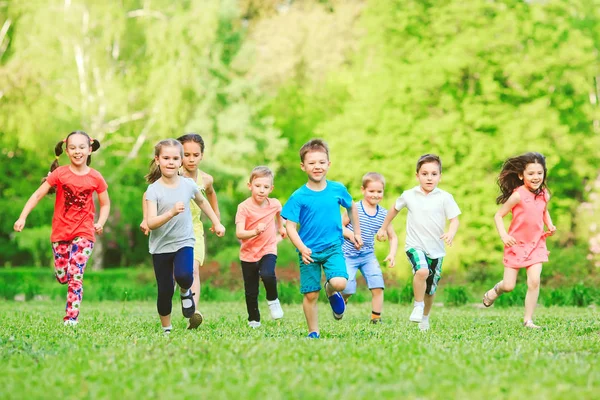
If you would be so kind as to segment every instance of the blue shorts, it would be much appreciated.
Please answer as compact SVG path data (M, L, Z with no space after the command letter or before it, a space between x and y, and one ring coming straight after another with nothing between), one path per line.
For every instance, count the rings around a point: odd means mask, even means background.
M439 281L441 278L443 258L431 259L421 250L410 248L406 253L408 259L412 266L413 274L414 274L421 269L428 269L428 277L426 280L426 293L430 295L434 295L436 291Z
M361 255L357 257L347 257L345 258L348 275L349 276L346 288L342 293L350 295L355 294L357 285L356 278L357 271L360 271L366 282L369 289L374 289L379 288L384 289L384 281L382 271L374 253L370 253L365 255Z
M304 264L301 254L299 254L300 270L300 290L302 294L313 292L320 291L321 287L321 267L324 271L327 282L332 278L339 277L347 279L348 275L346 269L346 265L341 248L341 244L336 244L318 252L313 252L311 255L313 262L309 264Z

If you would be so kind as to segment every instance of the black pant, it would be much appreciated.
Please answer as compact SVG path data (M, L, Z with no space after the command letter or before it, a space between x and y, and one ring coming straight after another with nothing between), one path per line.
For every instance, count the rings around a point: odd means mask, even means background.
M169 315L172 310L172 300L174 292L174 278L180 288L187 289L191 287L193 280L193 247L184 247L172 253L153 254L153 261L158 290L157 307L159 315L164 316Z
M256 262L249 262L241 261L242 270L245 290L245 297L248 314L248 321L260 321L260 313L258 308L259 278L261 278L265 287L267 300L276 300L278 297L275 270L277 256L273 254L267 254Z

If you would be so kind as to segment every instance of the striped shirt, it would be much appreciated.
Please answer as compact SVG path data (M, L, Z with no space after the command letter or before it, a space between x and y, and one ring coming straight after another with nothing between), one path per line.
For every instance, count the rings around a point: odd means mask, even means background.
M363 206L362 201L358 201L357 206L361 232L361 237L363 241L363 247L357 251L352 242L345 238L342 247L343 252L345 257L356 257L369 254L374 253L374 244L376 233L381 227L387 215L387 210L377 204L377 212L373 215L367 214ZM349 230L353 231L353 227L351 223L346 226Z

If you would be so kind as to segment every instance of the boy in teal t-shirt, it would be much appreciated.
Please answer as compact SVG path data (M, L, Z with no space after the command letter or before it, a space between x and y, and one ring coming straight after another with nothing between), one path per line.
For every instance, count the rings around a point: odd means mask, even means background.
M299 252L301 292L304 296L303 307L309 330L308 338L319 338L317 301L319 296L322 267L325 273L326 281L325 288L335 319L341 319L345 310L345 302L339 292L345 289L348 277L345 262L341 248L343 237L340 209L340 205L347 210L354 228L354 244L358 250L362 245L357 209L347 189L340 183L326 180L326 175L330 165L327 143L319 139L313 139L300 148L301 169L307 173L308 182L293 193L283 208L281 215L287 220L286 227L288 236Z

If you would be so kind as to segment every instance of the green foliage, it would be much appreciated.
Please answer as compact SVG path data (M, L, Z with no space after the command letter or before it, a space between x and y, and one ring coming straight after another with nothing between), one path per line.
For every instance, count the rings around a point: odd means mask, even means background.
M454 287L450 286L445 288L444 292L445 300L444 304L447 304L451 306L461 306L467 304L469 300L469 296L467 290L464 286L458 286Z

